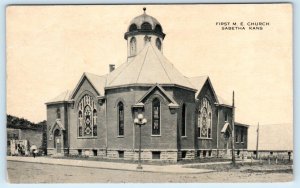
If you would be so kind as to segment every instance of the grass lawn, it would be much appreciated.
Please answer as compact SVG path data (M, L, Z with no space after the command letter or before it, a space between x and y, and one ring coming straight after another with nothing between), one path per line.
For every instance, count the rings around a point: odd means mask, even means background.
M267 160L265 160L261 162L249 163L245 163L243 164L239 163L235 165L229 164L219 164L201 165L197 164L188 166L191 168L211 169L220 172L239 171L239 172L254 173L256 172L261 173L293 173L293 161L278 161L277 165L273 160L270 164Z

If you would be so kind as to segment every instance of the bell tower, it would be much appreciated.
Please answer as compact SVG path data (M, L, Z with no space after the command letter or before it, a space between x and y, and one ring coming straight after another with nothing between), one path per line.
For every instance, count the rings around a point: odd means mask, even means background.
M150 42L152 46L158 48L162 53L163 49L163 42L165 35L162 28L161 24L153 17L146 14L146 9L144 6L143 10L143 14L134 18L130 23L130 24L127 31L124 35L124 39L127 40L127 56L128 60L132 59L144 48L145 44Z

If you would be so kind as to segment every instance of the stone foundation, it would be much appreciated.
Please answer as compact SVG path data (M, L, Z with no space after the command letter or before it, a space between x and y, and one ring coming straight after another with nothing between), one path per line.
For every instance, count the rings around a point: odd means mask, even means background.
M192 160L196 158L196 154L195 150L187 150L181 149L183 150L178 151L178 159L181 160Z
M141 153L141 160L153 161L157 160L164 161L177 161L177 151L171 151L165 150L167 151L151 150L142 150ZM138 160L139 156L139 151L137 150L108 150L107 153L107 158L110 159L114 159L133 160ZM154 152L155 154L152 153Z
M220 149L220 150L215 149L207 150L196 150L186 149L178 150L156 150L146 149L141 151L141 159L148 161L161 161L176 162L179 160L191 160L205 158L231 158L231 150ZM60 153L56 153L56 148L47 148L48 155L58 156L59 155L63 156L64 155L92 157L102 158L107 159L134 160L138 160L139 154L138 150L114 150L110 149L108 150L101 148L69 149L64 149L64 152ZM264 159L272 158L283 159L293 159L293 151L259 151L259 158ZM235 150L235 155L237 159L256 158L256 151L248 151L244 149L242 150Z

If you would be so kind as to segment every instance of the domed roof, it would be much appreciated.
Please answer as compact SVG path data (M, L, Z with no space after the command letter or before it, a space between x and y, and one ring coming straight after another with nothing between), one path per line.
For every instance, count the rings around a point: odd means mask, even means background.
M163 30L160 23L159 23L157 19L145 13L146 9L147 8L143 8L144 12L143 14L136 17L131 21L128 28L126 33L124 35L124 39L125 37L126 41L128 36L142 33L145 34L149 34L149 33L162 37L164 40L165 35L163 32Z
M128 31L130 31L130 27L133 23L134 24L137 26L137 29L141 29L142 24L146 22L147 22L151 25L151 29L154 30L156 26L157 25L161 26L157 19L145 13L143 13L143 14L134 18L130 23L128 29Z

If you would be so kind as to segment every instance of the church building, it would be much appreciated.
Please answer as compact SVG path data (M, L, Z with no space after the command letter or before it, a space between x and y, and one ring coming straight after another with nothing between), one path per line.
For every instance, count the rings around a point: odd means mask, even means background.
M230 154L230 139L232 124L232 116L233 108L231 103L227 103L217 95L208 76L190 77L184 76L163 54L164 47L163 42L166 35L161 24L154 17L147 15L144 7L144 13L134 18L130 23L124 37L127 43L127 61L118 67L110 64L110 73L101 76L84 72L76 87L69 91L64 92L46 103L47 109L47 155L70 155L91 156L109 159L137 160L141 133L141 159L146 160L153 160L176 161L184 159L190 159L210 157L224 157ZM247 149L247 134L248 126L240 123L235 123L235 146L237 155ZM142 132L133 120L141 113L148 122L140 128Z

